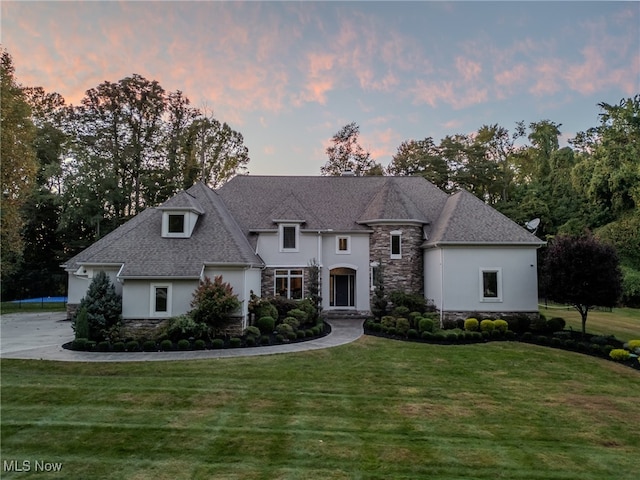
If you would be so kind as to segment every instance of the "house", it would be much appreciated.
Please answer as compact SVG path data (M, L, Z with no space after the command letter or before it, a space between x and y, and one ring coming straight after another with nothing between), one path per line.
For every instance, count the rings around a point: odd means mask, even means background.
M125 322L154 321L188 312L193 292L202 278L222 275L242 301L240 326L247 326L250 294L300 299L307 295L310 264L320 265L322 309L369 312L375 269L381 265L386 292L397 290L423 295L440 312L442 320L463 317L471 313L537 315L537 249L545 243L465 190L449 196L422 177L363 177L237 176L215 191L200 182L156 208L149 208L69 260L64 266L69 275L69 306L72 311L78 305L95 273L102 270L110 275L123 299L123 318Z

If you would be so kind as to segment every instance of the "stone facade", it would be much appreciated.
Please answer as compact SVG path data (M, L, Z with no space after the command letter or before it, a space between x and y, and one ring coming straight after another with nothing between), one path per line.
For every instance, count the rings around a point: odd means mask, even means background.
M396 291L424 295L423 261L423 251L421 247L423 240L422 226L414 225L375 225L371 227L373 231L370 238L370 261L380 263L383 267L383 280L386 293ZM391 257L391 232L401 232L401 258L397 259Z
M267 268L262 271L261 282L261 290L260 297L267 298L274 297L275 277L275 268ZM302 270L303 278L303 288L302 297L305 298L310 294L309 277L308 267L293 267L291 268L282 268L283 271L288 269L293 270ZM278 270L281 270L279 267Z

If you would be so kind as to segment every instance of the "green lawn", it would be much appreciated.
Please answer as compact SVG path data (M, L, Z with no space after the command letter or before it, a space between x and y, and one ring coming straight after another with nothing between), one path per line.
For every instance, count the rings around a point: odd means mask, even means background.
M563 479L592 480L637 478L640 453L640 372L615 363L565 351L512 342L451 346L407 343L365 336L351 345L292 355L179 362L120 364L57 363L42 361L2 360L2 460L59 462L63 464L61 473L2 473L2 478L217 479Z
M625 341L633 339L640 339L640 309L624 308L614 308L611 312L596 310L589 311L587 319L586 328L588 333L603 335L614 335L619 339ZM550 304L546 309L543 304L540 307L540 313L544 314L547 319L554 317L561 317L565 319L567 323L566 329L573 328L574 330L581 331L582 327L580 314L572 307Z
M48 302L24 303L2 302L0 305L0 313L5 314L27 312L57 312L66 311L66 304L62 302Z

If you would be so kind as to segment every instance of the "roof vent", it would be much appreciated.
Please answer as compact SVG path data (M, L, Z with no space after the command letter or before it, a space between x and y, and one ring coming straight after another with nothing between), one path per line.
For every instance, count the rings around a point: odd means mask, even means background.
M356 176L355 172L354 171L349 169L346 169L342 171L341 176L346 177L352 177Z

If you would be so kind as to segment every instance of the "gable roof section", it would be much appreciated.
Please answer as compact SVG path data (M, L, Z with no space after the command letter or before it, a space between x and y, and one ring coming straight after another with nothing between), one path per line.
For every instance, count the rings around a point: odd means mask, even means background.
M235 265L258 265L262 264L238 226L227 210L216 192L199 182L185 192L194 200L193 204L201 207L202 213L190 238L163 238L161 234L162 209L183 208L185 199L191 207L191 200L180 194L159 207L145 210L68 261L65 265L67 270L76 270L81 264L123 264L119 277L126 278L163 278L168 277L199 278L204 264Z
M273 221L277 215L303 217L294 220L305 220L302 230L368 231L367 222L378 222L382 220L401 220L425 223L435 222L448 196L422 177L388 177L378 176L362 177L250 176L235 176L217 191L231 213L238 221L247 236L251 231L274 229ZM296 205L289 205L293 200Z
M190 211L201 215L206 213L200 203L192 194L187 191L182 191L177 194L156 208L162 210L175 210Z
M539 246L545 243L522 227L507 217L468 192L463 190L451 195L447 200L437 221L433 226L429 235L423 246L432 247L444 244L499 244L522 245L534 245Z

